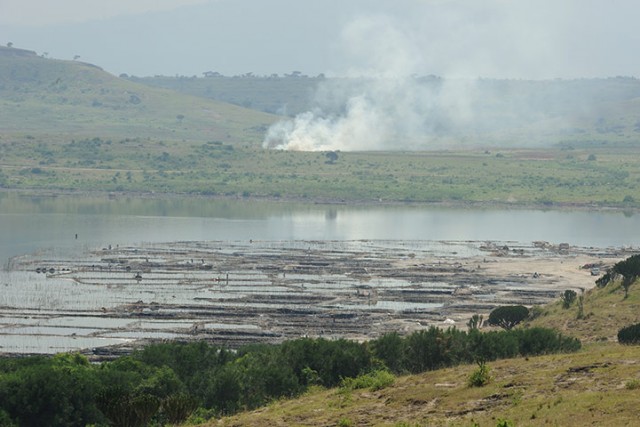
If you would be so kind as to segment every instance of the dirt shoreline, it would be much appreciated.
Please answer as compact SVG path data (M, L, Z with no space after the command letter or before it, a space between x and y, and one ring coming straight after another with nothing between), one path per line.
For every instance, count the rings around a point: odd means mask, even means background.
M202 340L232 348L255 342L275 343L302 336L367 340L389 332L408 333L432 326L465 328L467 320L476 313L486 316L496 306L509 304L540 305L554 300L566 289L587 289L595 285L588 265L598 265L603 269L628 255L625 249L584 248L540 242L512 247L500 242L409 241L311 241L181 242L100 248L75 259L44 252L13 259L10 271L0 273L4 289L0 299L0 352L26 354L79 350L101 359L125 353L135 346L160 340Z
M499 200L473 201L454 200L446 201L414 201L387 199L362 199L350 200L341 198L301 197L284 196L280 197L251 195L247 196L233 195L166 192L124 191L80 190L17 189L0 187L0 193L9 193L28 196L47 197L67 196L72 197L134 198L147 199L176 199L237 200L279 203L303 203L323 205L366 206L415 206L469 209L504 209L525 210L529 209L550 210L579 210L625 212L634 213L640 212L640 207L636 206L604 205L591 203L556 203L512 202Z

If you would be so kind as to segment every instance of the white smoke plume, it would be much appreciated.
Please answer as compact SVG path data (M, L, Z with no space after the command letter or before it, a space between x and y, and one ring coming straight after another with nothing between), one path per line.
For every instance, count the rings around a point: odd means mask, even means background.
M580 131L566 112L581 109L587 111L599 95L587 93L596 87L584 87L579 84L565 85L553 81L573 55L566 54L579 29L571 25L573 15L584 10L582 2L570 1L553 9L553 13L533 1L513 2L498 0L475 2L460 0L435 0L427 2L409 2L413 15L406 14L400 20L391 13L353 19L343 30L340 45L349 64L348 68L326 74L345 77L328 79L319 86L314 99L314 108L291 119L281 121L270 127L263 142L265 148L312 151L405 150L450 147L454 144L467 146L472 143L495 145L517 143L528 145L552 143L550 137ZM527 70L526 81L521 81L522 70Z
M266 148L290 150L315 151L341 150L346 151L396 149L413 149L421 146L444 128L448 128L465 120L469 113L469 98L463 93L452 93L474 83L468 81L464 84L449 85L445 80L411 76L412 70L423 68L423 59L409 32L402 29L387 17L358 18L345 28L343 36L344 46L356 63L365 64L361 67L348 70L348 77L329 80L320 85L315 96L316 107L291 119L281 121L270 127L263 144Z

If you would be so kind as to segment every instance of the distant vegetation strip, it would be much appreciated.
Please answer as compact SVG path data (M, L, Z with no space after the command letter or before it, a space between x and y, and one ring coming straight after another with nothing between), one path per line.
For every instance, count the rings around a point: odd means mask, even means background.
M214 140L203 142L157 141L140 138L108 139L99 137L53 141L40 137L28 135L21 137L0 137L0 188L57 191L149 192L212 196L346 202L486 203L511 205L616 207L631 208L640 206L640 147L600 143L585 147L564 146L542 150L526 149L496 149L420 152L297 152L266 150Z
M427 330L416 332L404 338L396 334L386 335L377 340L361 343L346 340L302 339L287 341L278 345L250 345L235 351L214 347L202 342L188 343L168 343L151 345L131 355L97 365L90 364L86 358L78 354L60 354L53 357L0 358L0 425L41 426L85 425L110 423L119 426L141 426L153 421L159 425L184 421L190 415L203 421L210 417L258 407L278 398L299 395L312 386L334 387L340 384L349 388L383 387L392 381L389 375L371 374L387 370L396 374L421 372L473 361L561 352L572 352L581 348L578 339L564 337L552 330L540 328L482 333L476 329L466 332L453 329L443 330L433 327ZM355 378L367 374L362 380L345 382L344 378Z

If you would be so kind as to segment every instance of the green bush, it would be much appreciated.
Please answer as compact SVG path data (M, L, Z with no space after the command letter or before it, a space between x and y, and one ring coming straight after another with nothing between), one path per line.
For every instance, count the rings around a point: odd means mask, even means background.
M619 344L640 344L640 324L635 324L631 325L621 328L618 332L617 336Z
M521 355L537 355L561 352L573 352L579 350L581 346L580 342L577 338L565 337L556 331L551 329L537 327L533 328L514 331L518 336L519 346L519 351Z
M490 370L484 361L478 361L478 368L474 370L468 379L468 385L471 387L480 387L484 386L489 383L491 378L490 375Z
M625 388L628 390L635 390L639 388L640 388L640 380L636 379L634 379L627 381L625 384Z
M372 391L376 391L387 387L393 384L395 380L395 376L386 370L377 370L370 373L359 376L355 378L347 378L343 379L340 385L341 388L354 389L369 389Z
M575 301L577 297L577 293L575 291L571 290L565 290L561 297L562 303L562 305L564 309L568 309Z

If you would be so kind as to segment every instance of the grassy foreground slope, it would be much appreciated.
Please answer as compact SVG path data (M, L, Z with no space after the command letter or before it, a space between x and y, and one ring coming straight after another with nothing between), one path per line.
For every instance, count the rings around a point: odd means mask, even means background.
M346 393L338 389L314 391L296 400L276 402L265 408L206 424L208 426L377 426L411 427L434 426L494 427L500 419L511 421L513 426L576 426L633 425L637 420L636 410L640 389L633 388L640 380L638 361L640 354L640 347L627 347L616 344L593 344L576 354L542 356L525 359L502 360L490 363L492 381L484 387L467 387L467 379L476 366L468 365L398 378L393 385L378 391L356 390Z
M540 426L637 425L637 402L640 395L640 346L624 346L612 341L621 327L638 322L637 305L640 298L640 283L633 285L626 300L618 282L602 288L595 288L584 295L584 318L577 319L577 303L564 310L559 302L546 306L530 325L553 327L584 340L586 345L577 353L502 360L489 363L491 380L485 387L468 387L467 379L477 366L466 365L415 375L399 377L393 385L380 390L316 390L296 400L276 402L265 408L222 419L208 426L328 426L347 425L404 426L496 426L500 420L507 420L516 426Z

